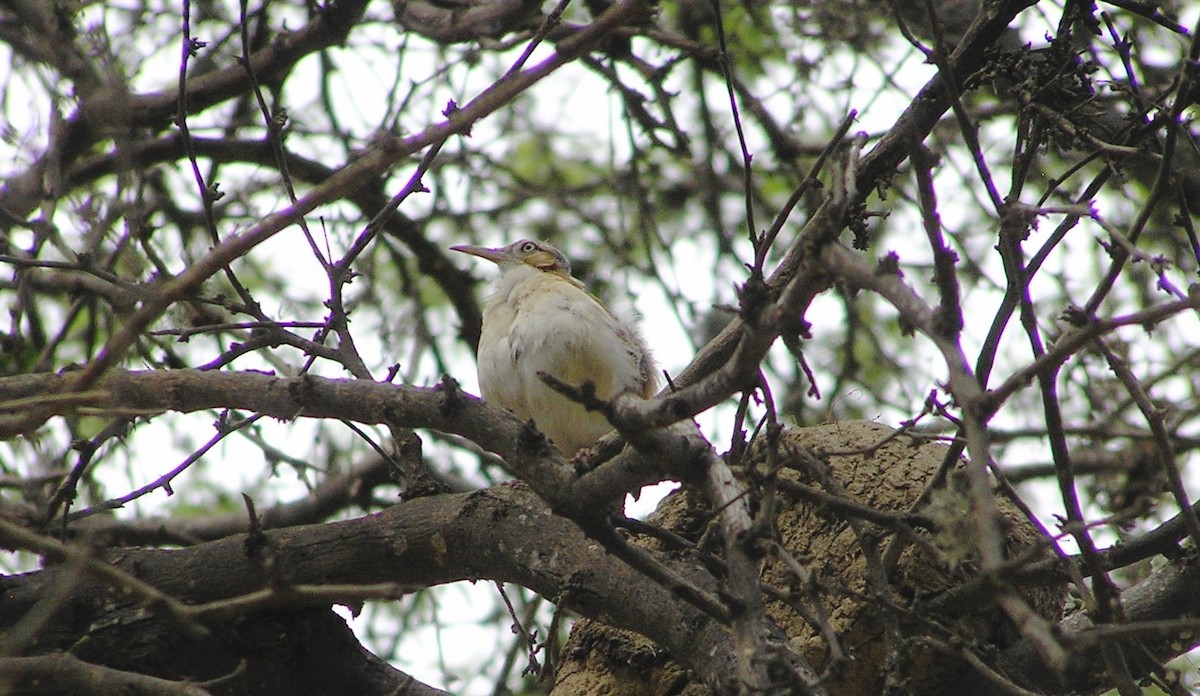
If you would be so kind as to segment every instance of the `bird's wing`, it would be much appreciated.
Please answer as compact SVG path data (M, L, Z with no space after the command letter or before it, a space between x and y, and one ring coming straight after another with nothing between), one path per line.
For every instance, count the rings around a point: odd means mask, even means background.
M529 358L521 362L526 376L537 382L537 371L545 372L566 383L576 386L589 379L596 386L597 397L607 399L624 390L640 391L643 381L640 360L641 346L628 340L637 338L597 300L579 288L549 276L542 281L554 285L529 293L518 305L518 317L512 337L512 348Z

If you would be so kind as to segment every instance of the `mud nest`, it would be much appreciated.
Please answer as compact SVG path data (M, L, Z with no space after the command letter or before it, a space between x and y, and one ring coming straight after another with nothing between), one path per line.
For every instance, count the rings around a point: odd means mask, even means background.
M1017 630L985 593L950 602L948 593L976 576L973 512L967 496L962 461L928 491L946 456L946 446L900 433L879 424L853 421L788 430L771 446L762 437L735 468L754 496L755 510L770 504L778 543L813 576L805 587L781 555L765 542L760 577L786 601L770 600L766 610L815 669L825 674L828 693L846 696L894 693L952 693L969 683L980 684L977 673L959 655L967 649L982 659L1020 639ZM586 620L577 624L565 649L553 692L554 696L697 696L710 691L660 647L635 634ZM683 489L667 497L649 520L696 543L691 552L701 563L705 554L720 555L720 530L699 492ZM1007 557L1032 562L1048 556L1051 546L1014 503L999 497L1000 519ZM884 513L917 514L914 531L898 535L885 525L871 523L823 494ZM1064 587L1038 587L1019 592L1027 604L1043 618L1057 620L1065 594ZM834 636L844 658L836 661L829 634ZM634 542L661 549L659 541L638 539Z

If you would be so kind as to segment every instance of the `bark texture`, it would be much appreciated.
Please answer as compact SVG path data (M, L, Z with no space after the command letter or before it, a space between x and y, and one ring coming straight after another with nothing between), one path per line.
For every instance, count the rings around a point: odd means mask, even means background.
M939 596L975 577L969 520L972 511L955 474L962 462L933 488L947 448L869 422L844 422L785 431L775 448L760 440L751 449L739 471L756 492L756 505L773 505L775 526L782 546L812 574L807 592L794 570L776 554L764 554L761 579L809 611L811 622L779 600L769 603L767 611L814 667L826 671L829 694L874 696L890 688L913 694L952 693L966 683L984 686L972 666L936 647L960 641L985 656L1015 643L1020 637L1013 624L988 600L937 610ZM554 696L597 696L601 694L700 694L711 693L672 661L665 651L641 637L591 621L581 621L574 630L553 692ZM651 520L698 544L690 552L702 564L717 532L693 492L683 489L665 500ZM913 510L931 526L905 541L835 505L814 502L807 489L815 489L873 510L902 515ZM1013 504L1000 500L1008 555L1031 562L1048 556L1050 547L1040 532ZM1027 602L1042 618L1057 620L1065 594L1064 587L1039 587L1023 593ZM835 662L829 639L816 627L823 613L846 658ZM647 544L668 552L662 541Z

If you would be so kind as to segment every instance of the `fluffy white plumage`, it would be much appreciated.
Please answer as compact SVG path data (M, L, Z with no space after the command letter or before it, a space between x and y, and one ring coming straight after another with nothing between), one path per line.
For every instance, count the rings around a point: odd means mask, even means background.
M556 248L541 242L521 240L500 249L457 245L451 249L488 259L499 265L500 275L485 305L478 355L478 375L483 398L525 419L531 419L565 456L571 456L612 429L602 414L589 410L552 390L537 375L542 371L573 387L591 381L599 398L607 400L627 390L647 396L655 390L655 371L652 360L636 328L618 319L570 275L570 265Z

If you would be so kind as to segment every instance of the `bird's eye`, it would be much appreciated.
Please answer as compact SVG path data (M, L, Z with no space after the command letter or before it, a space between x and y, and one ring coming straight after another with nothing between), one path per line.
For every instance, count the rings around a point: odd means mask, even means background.
M521 252L526 253L531 253L537 250L538 246L533 241L527 241L522 244L520 248Z

